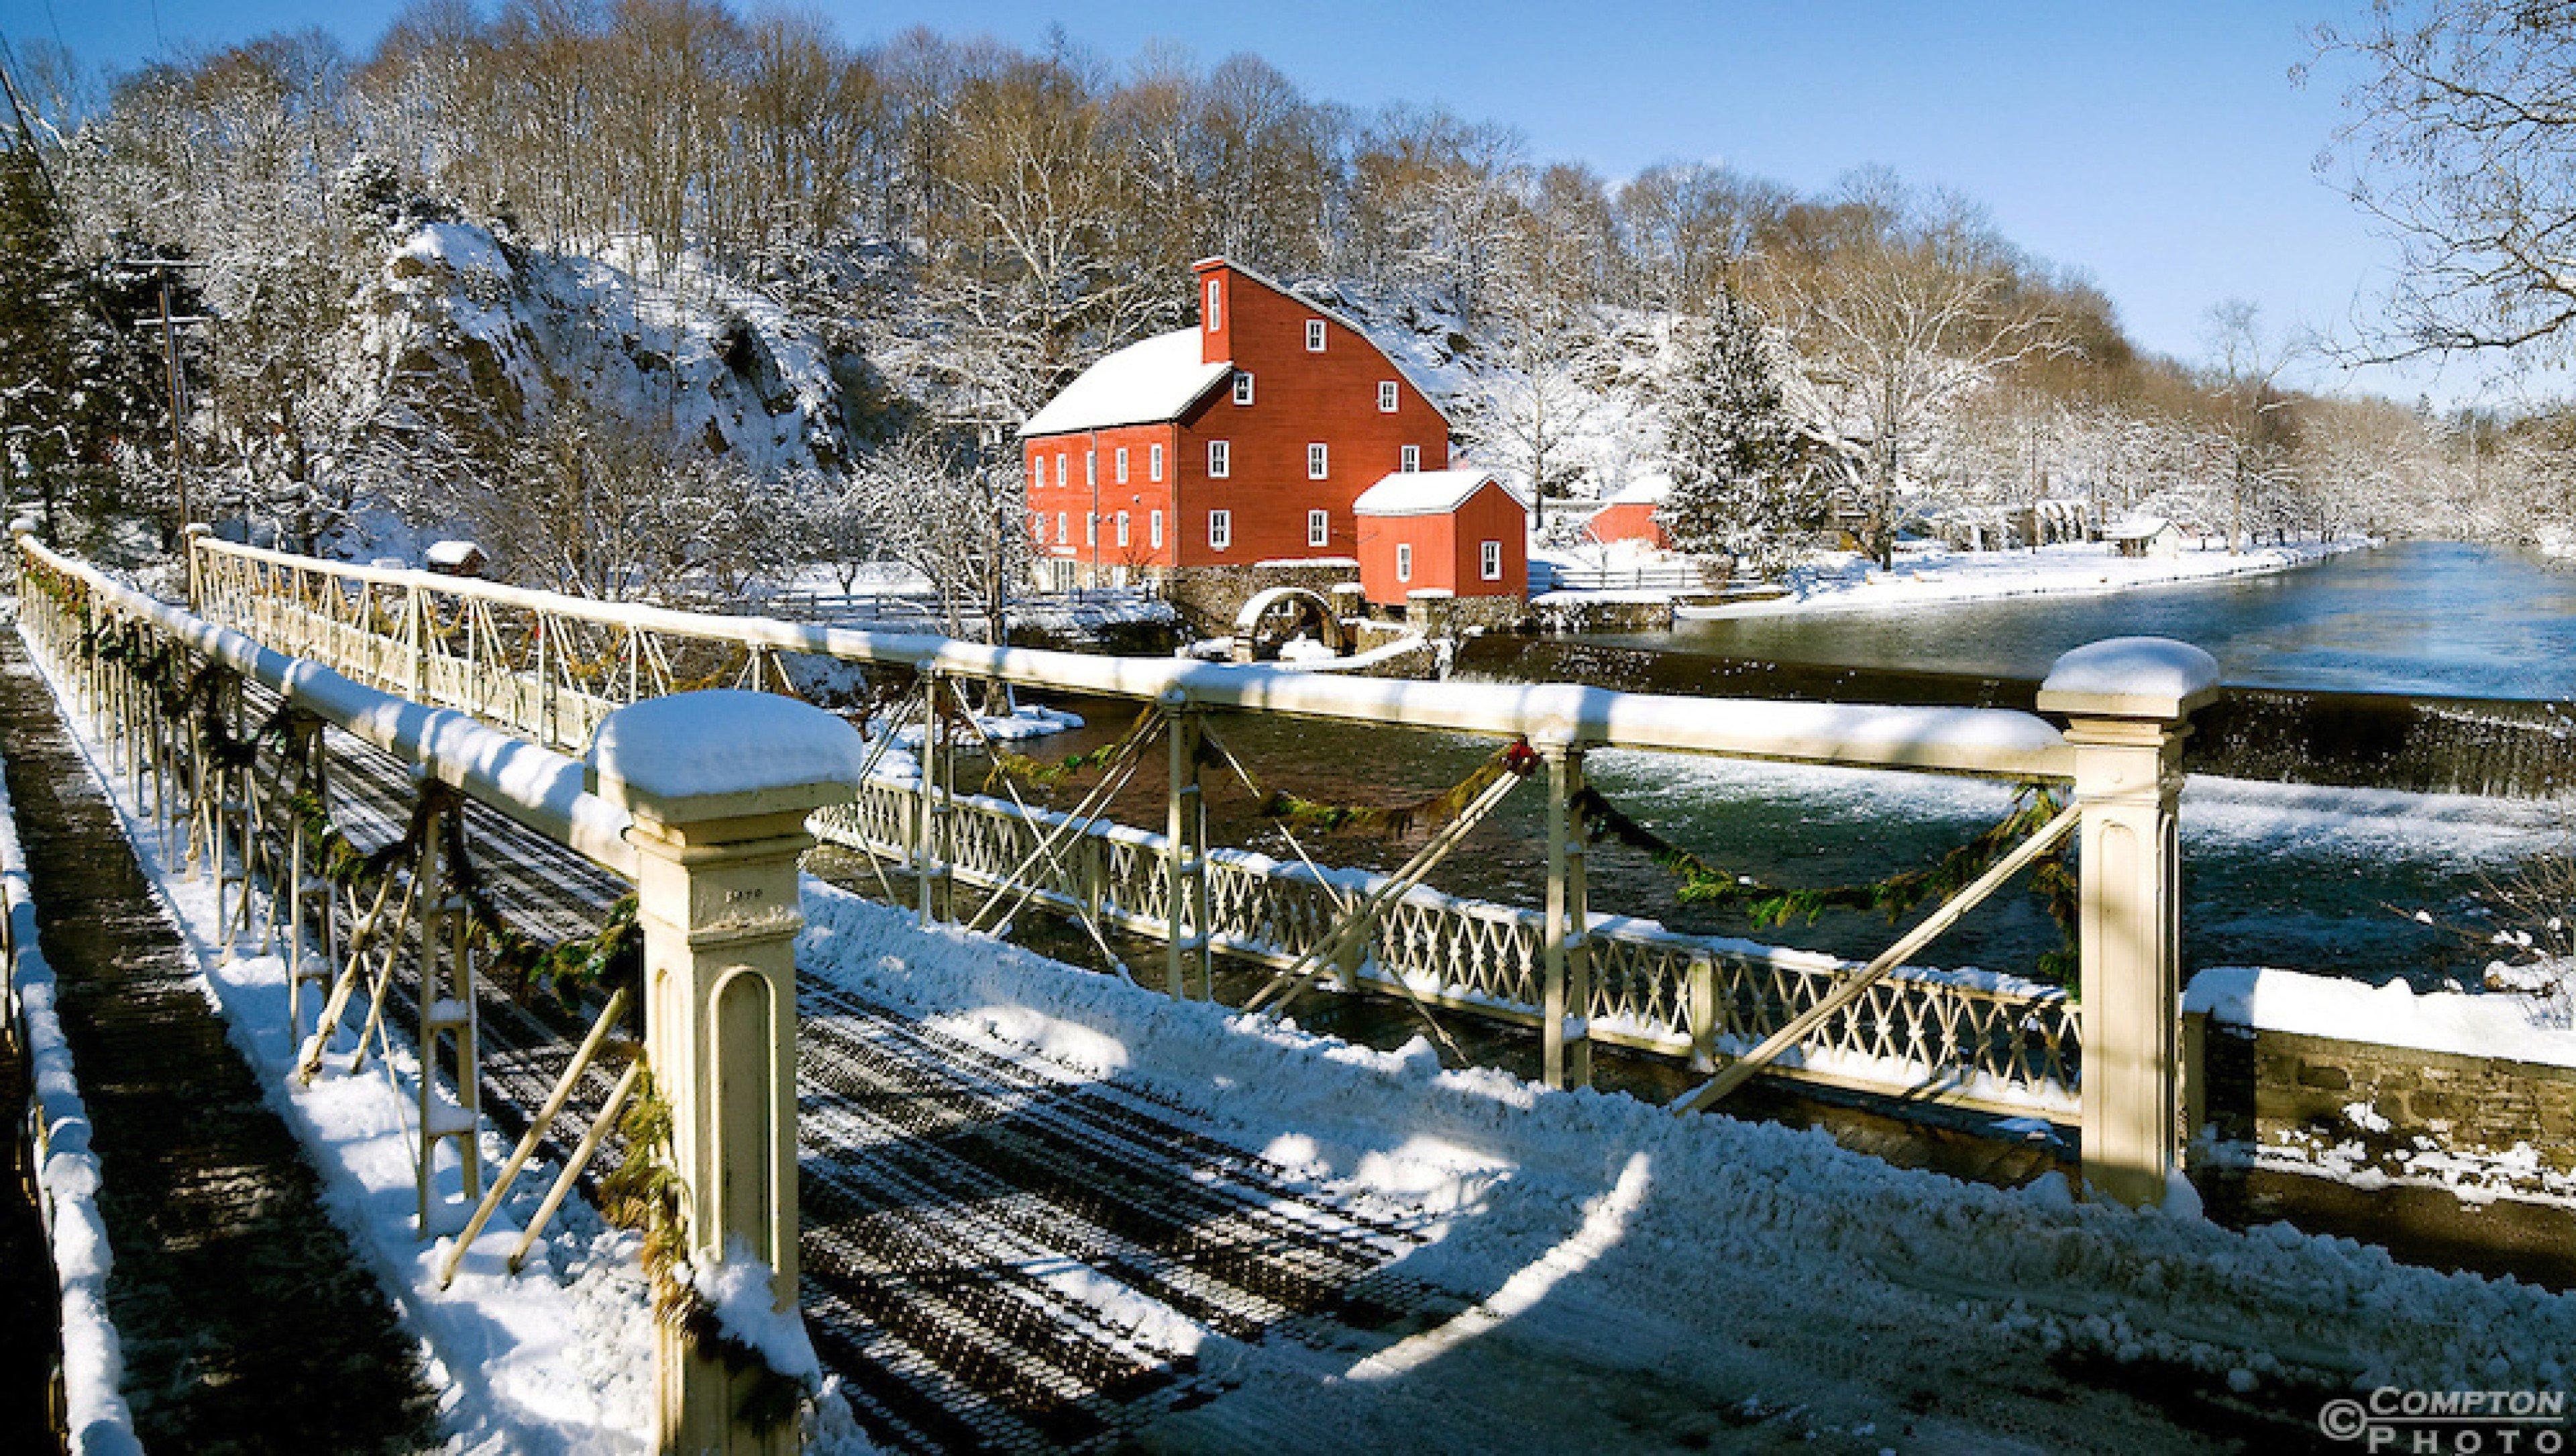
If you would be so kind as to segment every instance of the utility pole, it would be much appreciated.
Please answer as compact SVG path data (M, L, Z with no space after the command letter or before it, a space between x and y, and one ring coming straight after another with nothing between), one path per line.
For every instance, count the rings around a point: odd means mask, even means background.
M206 262L161 258L118 259L119 265L159 270L158 318L145 321L159 323L164 344L167 388L170 402L171 462L181 533L193 522L185 458L186 383L177 343L178 329L212 323L211 315L177 316L173 310L172 270L209 267Z
M193 519L190 505L184 451L184 427L185 409L184 378L178 358L176 323L172 308L172 293L169 275L164 271L158 290L159 310L171 407L171 460L182 535Z

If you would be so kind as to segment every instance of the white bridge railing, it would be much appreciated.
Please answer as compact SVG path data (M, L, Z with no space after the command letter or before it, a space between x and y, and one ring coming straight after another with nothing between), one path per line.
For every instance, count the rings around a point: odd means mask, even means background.
M586 762L379 686L387 653L357 622L320 635L325 650L294 653L147 596L37 542L26 522L15 526L19 632L111 773L162 836L164 859L190 875L211 875L220 950L277 951L290 986L285 1018L302 1051L284 1096L391 1061L397 1004L411 1002L413 1108L407 1110L420 1238L451 1237L436 1257L441 1288L465 1266L516 1273L645 1076L669 1112L657 1147L629 1141L621 1153L665 1164L645 1244L647 1261L759 1259L771 1283L771 1314L795 1319L798 1272L793 1005L801 827L813 808L847 799L861 760L856 733L819 709L771 698L676 699L603 714ZM494 811L635 887L624 906L641 956L631 985L608 991L585 1038L497 1176L485 1178L479 1009L499 991L492 961L529 937L483 893L466 801ZM707 1344L686 1318L654 1320L656 1449L784 1454L796 1448L797 1424L749 1397L783 1376ZM626 1064L526 1228L494 1230L500 1202L594 1065ZM363 848L377 810L347 791L365 758L411 770L390 842ZM429 680L453 693L480 680L469 659L446 658ZM643 1007L641 1053L618 1034L631 998ZM656 1299L689 1301L665 1264L656 1272Z
M815 817L817 836L906 864L926 915L945 914L953 880L1164 940L1169 990L1186 995L1212 949L1538 1028L1550 1081L1583 1083L1596 1041L1719 1069L1693 1107L1759 1071L1838 1086L2082 1122L2086 1176L2128 1199L2154 1199L2178 1164L2178 751L2189 713L2214 687L2214 663L2192 648L2127 638L2069 654L2041 697L2069 728L2020 712L1690 699L1570 686L1389 682L1160 659L1113 658L612 604L423 573L345 566L194 537L191 584L202 612L283 652L314 658L389 692L467 712L549 745L579 752L601 719L622 704L700 686L787 687L781 654L810 654L907 673L925 744L918 773L868 775L856 803ZM2003 878L1972 886L1868 968L1815 955L1635 926L1589 912L1584 874L1583 755L1602 746L2074 784L2079 804L2015 854L2020 865L2068 834L2081 832L2081 1006L2060 993L2001 989L1900 965ZM1208 848L1198 771L1204 715L1226 710L1527 740L1546 769L1548 902L1539 910L1463 901L1419 886ZM1146 701L1171 745L1166 822L1161 834L954 792L948 696L974 681Z
M1800 1046L1798 1058L1771 1071L1785 1078L1883 1095L1932 1096L1983 1111L2073 1119L2077 1102L2077 1009L2064 992L2000 990L1926 971L1907 971L1885 979ZM1837 958L1805 951L1675 933L1603 916L1591 928L1590 1040L1712 1067L1816 1003L1852 969ZM986 795L954 799L948 869L961 883L996 890L1034 879L1033 901L1161 940L1172 933L1164 835L1117 825L1085 825L1054 860L1034 854L1041 836L1067 817ZM1539 911L1416 889L1392 901L1373 926L1360 963L1340 968L1343 980L1390 992L1405 989L1436 1005L1534 1027L1542 1019L1546 921ZM1279 968L1292 965L1324 943L1343 909L1337 890L1364 889L1385 877L1356 871L1316 871L1261 854L1212 847L1207 853L1210 942L1219 951ZM812 826L820 839L901 862L917 841L920 798L911 780L872 776L854 803L817 812Z

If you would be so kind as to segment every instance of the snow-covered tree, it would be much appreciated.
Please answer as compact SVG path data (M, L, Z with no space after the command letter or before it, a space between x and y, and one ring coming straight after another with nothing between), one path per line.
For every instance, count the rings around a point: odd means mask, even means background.
M991 626L992 640L1005 640L1009 594L1028 574L1032 558L1024 482L1015 452L987 450L956 432L920 427L902 434L867 458L848 488L847 507L878 549L926 577L941 600L949 634L963 636L967 613L980 610Z
M2063 351L2057 318L2018 297L2012 256L1978 210L1958 199L1937 196L1925 207L1887 179L1864 176L1848 209L1860 230L1823 267L1783 279L1817 424L1861 459L1862 546L1885 567L1891 563L1903 492L1913 485L1939 419L1971 394L2017 365Z
M1781 568L1820 522L1821 503L1801 433L1785 407L1779 344L1754 308L1727 290L1720 292L1707 318L1684 318L1675 324L1675 362L1664 403L1664 456L1672 485L1658 516L1676 547L1689 553L1727 558L1735 570L1769 574Z

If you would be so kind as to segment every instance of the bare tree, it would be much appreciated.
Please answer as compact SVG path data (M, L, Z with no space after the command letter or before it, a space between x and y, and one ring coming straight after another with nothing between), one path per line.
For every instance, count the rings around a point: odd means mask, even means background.
M2272 510L2274 500L2292 477L2292 400L2280 387L2281 377L2302 351L2295 335L2266 331L2257 304L2234 298L2214 306L2207 316L2207 342L2212 356L2205 383L2218 407L2217 434L2229 513L2229 550L2239 554L2250 545L2251 525Z
M1010 590L1027 576L1032 558L1024 485L1015 455L979 450L969 439L930 428L904 433L867 459L849 486L848 508L868 537L888 555L919 572L938 594L950 636L962 636L966 612L978 609L985 615L993 642L1005 641Z
M1839 250L1830 269L1784 277L1788 319L1800 348L1812 419L1832 447L1848 446L1861 462L1859 486L1862 548L1884 568L1891 564L1900 503L1940 415L2014 366L2057 353L2065 347L2056 317L2023 305L1999 245L1979 219L1957 204L1936 200L1933 211L1916 216L1910 203L1889 204L1873 235ZM1860 201L1873 209L1884 202L1875 194Z
M2342 97L2351 118L2339 135L2346 152L2321 158L2318 166L2397 241L2403 253L2385 324L2370 328L2367 352L2380 359L2440 352L2500 351L2538 362L2564 361L2576 343L2576 113L2576 7L2511 0L2425 0L2376 6L2354 30L2323 26L2314 33L2320 56L2358 62L2365 74Z

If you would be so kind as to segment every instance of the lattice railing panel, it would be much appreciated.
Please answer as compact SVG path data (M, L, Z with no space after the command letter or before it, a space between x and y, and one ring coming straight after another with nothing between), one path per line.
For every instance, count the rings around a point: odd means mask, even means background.
M1785 1074L1903 1095L1944 1086L1973 1106L2069 1108L2076 1098L2078 1017L2063 995L1987 989L1930 975L1900 975L1879 983L1816 1030ZM1668 1056L1750 1046L1821 1000L1849 969L1823 956L1613 923L1596 927L1589 939L1592 1035L1608 1043ZM1381 985L1398 978L1435 1000L1524 1021L1540 1016L1544 957L1542 918L1533 910L1419 891L1385 908L1358 975ZM1209 930L1215 944L1231 953L1286 966L1325 939L1342 914L1337 894L1303 867L1218 849L1208 857ZM1069 908L1095 892L1104 918L1149 934L1168 933L1163 837L1123 826L1095 825L1025 874L1044 900ZM960 881L993 889L1029 858L1042 830L1007 801L971 796L957 799L945 856ZM877 778L850 805L817 814L812 825L823 840L898 860L912 854L910 781ZM1694 1001L1707 1008L1707 1025L1694 1025Z

